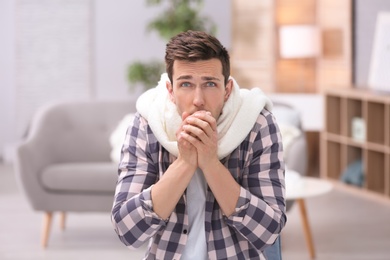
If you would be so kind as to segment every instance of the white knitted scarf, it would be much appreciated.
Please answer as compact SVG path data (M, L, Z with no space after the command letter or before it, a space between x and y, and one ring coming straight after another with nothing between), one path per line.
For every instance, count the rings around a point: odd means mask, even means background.
M250 90L240 88L234 79L230 77L233 81L233 86L232 91L228 99L225 103L221 114L217 121L218 141L218 156L220 160L225 157L240 145L252 128L260 112L265 106L268 110L272 110L272 103L259 88L254 88ZM170 100L168 91L166 88L166 82L170 80L165 72L156 87L145 92L138 99L136 105L137 110L148 122L151 129L162 146L172 154L177 157L178 153L176 134L175 134L181 123L181 116L178 112L174 103Z

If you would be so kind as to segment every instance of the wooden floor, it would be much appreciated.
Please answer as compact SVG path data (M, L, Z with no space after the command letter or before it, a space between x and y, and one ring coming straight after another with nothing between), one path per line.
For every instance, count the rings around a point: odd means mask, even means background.
M142 259L144 248L137 251L131 251L124 247L116 236L110 223L109 213L105 214L68 214L66 231L61 231L59 227L59 217L55 218L50 237L48 248L44 250L40 248L40 231L43 217L41 213L32 211L16 183L12 167L8 165L0 165L0 259L31 260L51 259L55 260L82 259L132 259ZM354 260L390 260L390 202L357 195L337 187L330 193L319 197L308 199L306 204L316 249L317 259ZM304 238L298 207L294 206L288 213L288 222L282 234L282 254L284 260L301 260L310 259Z

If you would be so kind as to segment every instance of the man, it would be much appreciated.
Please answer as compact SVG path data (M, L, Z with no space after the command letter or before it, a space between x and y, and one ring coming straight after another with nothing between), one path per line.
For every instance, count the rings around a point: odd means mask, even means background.
M115 229L122 242L129 247L136 248L151 239L145 259L264 259L263 250L277 239L286 222L285 209L284 167L281 136L273 116L269 111L271 104L258 88L252 91L240 90L237 84L230 76L230 64L228 52L217 39L203 32L188 31L173 37L167 45L165 58L167 75L163 75L157 87L144 93L137 101L137 113L133 123L129 128L123 145L112 218Z

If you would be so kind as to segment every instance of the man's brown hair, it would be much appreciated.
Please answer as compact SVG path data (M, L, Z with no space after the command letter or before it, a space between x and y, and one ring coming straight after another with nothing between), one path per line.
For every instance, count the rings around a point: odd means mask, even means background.
M187 31L178 34L170 39L166 46L166 52L165 56L166 70L169 78L172 84L173 67L174 61L177 60L188 61L193 62L201 60L208 60L214 58L216 58L220 60L222 64L222 73L224 76L225 85L227 84L230 74L230 61L228 52L218 39L202 31Z

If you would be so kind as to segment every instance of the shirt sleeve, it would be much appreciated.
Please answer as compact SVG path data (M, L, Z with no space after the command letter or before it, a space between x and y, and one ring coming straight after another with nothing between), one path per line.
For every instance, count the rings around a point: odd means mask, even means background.
M267 246L272 245L280 233L284 226L286 221L285 208L285 192L283 151L281 135L273 115L267 111L262 111L249 136L249 150L246 146L246 162L243 172L243 178L239 198L236 207L235 212L226 219L228 225L233 227L259 250L263 250Z
M138 248L166 224L153 210L151 195L151 189L154 183L156 183L158 176L158 166L154 157L158 156L158 150L155 148L157 144L157 140L151 140L151 132L147 125L146 120L137 114L132 124L128 129L122 149L121 154L121 159L118 171L118 177L111 217L114 228L120 239L126 246L133 248Z

